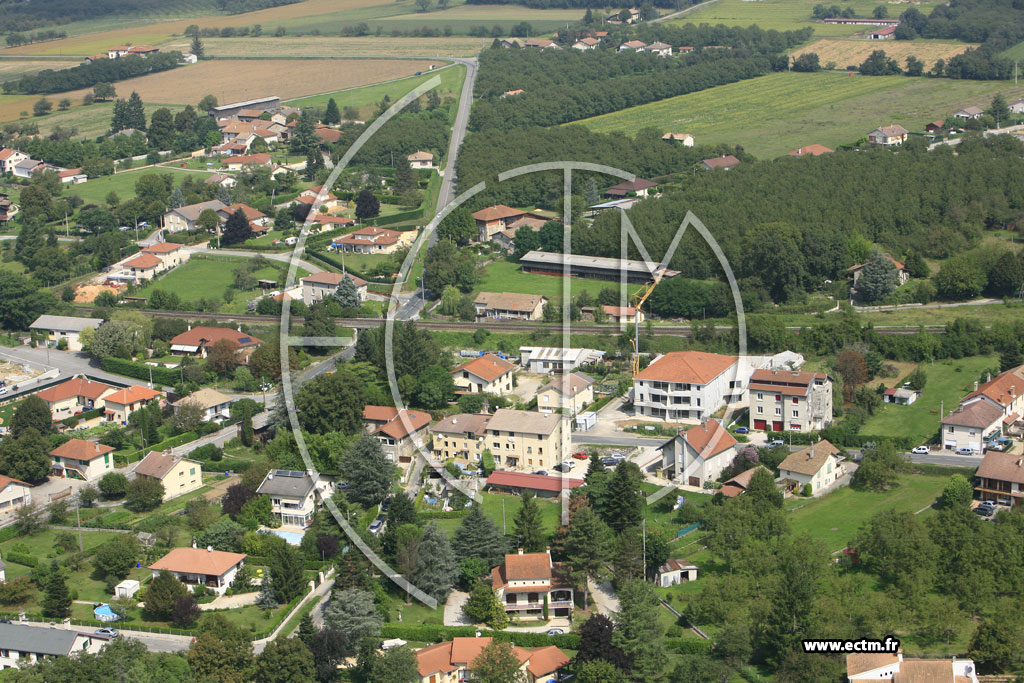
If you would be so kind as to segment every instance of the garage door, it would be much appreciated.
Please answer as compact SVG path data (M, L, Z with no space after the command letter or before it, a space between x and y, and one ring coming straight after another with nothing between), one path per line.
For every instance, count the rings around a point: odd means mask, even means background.
M767 421L763 419L754 419L754 429L756 430L765 431L767 428Z
M783 431L783 422L781 421L774 421L773 424L773 428L772 426L773 431L779 432Z

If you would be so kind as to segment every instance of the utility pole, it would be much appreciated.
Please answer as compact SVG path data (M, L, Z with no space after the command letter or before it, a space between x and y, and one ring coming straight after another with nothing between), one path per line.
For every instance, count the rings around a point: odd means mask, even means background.
M507 535L506 521L505 516L505 503L504 496L502 496L502 509L503 531L503 535Z
M80 553L84 551L82 536L82 528L80 518L80 503L76 505L76 516L78 535L79 545L79 549Z
M642 520L642 527L643 549L643 560L642 569L645 582L647 578L646 561L646 519L645 516Z

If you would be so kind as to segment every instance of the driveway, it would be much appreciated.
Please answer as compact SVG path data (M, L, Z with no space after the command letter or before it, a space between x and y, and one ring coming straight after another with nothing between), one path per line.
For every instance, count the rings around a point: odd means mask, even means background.
M463 614L462 608L469 598L469 594L465 592L453 590L449 595L444 610L444 620L443 622L445 626L457 626L474 625L474 623Z
M595 609L599 613L608 616L619 611L620 607L619 601L611 585L610 581L606 581L600 584L596 584L593 580L588 579L589 600L591 601L590 608Z

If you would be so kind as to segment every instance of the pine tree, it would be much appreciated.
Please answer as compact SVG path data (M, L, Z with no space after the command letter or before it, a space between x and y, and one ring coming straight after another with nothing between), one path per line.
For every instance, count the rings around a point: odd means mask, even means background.
M395 166L394 187L395 193L400 195L416 188L416 181L408 160L405 156L399 155Z
M519 547L523 548L525 552L542 552L545 545L541 523L541 514L533 492L525 491L521 497L521 506L514 518L514 528L519 540Z
M215 198L220 201L227 206L230 206L233 202L229 189L223 185L218 185L216 192Z
M174 188L169 201L169 208L174 209L181 208L184 204L184 197L180 186Z
M436 524L431 523L425 527L419 542L417 567L413 575L413 584L441 603L445 601L455 581L458 571L454 552L446 534L439 529Z
M338 301L342 308L353 309L359 308L361 302L354 282L350 276L346 275L340 283L334 293L334 298Z
M261 583L261 588L257 600L257 604L261 609L266 610L274 609L279 606L275 593L271 571L269 568L264 571L264 577Z
M114 102L111 126L111 131L115 133L128 127L126 123L126 101L122 99L118 99Z
M56 560L52 560L50 567L49 575L42 607L44 615L51 618L58 618L62 619L70 616L70 610L72 602L64 577Z
M490 584L478 580L471 590L469 596L462 608L465 615L475 623L485 623L490 629L501 630L508 625L508 616Z
M372 218L378 216L380 211L380 203L376 196L368 189L363 189L357 197L356 202L355 213L357 218L362 219Z
M624 462L617 466L608 483L607 495L600 511L603 519L613 530L620 531L626 528L639 525L641 521L645 507L645 497L639 485L642 481L642 474L634 463Z
M318 149L319 145L319 139L315 133L315 127L316 123L312 111L307 108L301 114L289 139L289 144L291 149L294 153L308 155L310 151Z
M573 515L565 544L568 563L573 580L584 588L584 609L586 609L587 597L587 579L597 579L604 573L608 555L608 541L610 534L608 528L590 506L579 506Z
M495 566L500 562L508 547L507 541L493 521L483 513L482 508L478 505L474 505L470 512L463 520L455 532L453 546L458 556L464 558L474 557L485 561L489 567Z
M338 106L334 98L330 98L327 104L326 110L322 119L323 123L329 125L335 125L340 123L341 117Z
M614 615L615 627L612 637L613 644L622 649L631 660L631 675L634 680L657 680L664 666L665 654L662 644L664 629L659 618L660 602L657 594L651 584L640 580L632 580L626 582L619 592L620 610Z
M125 122L124 128L132 128L136 130L145 131L147 127L146 117L143 103L138 93L133 90L125 106L124 112Z
M190 52L199 59L205 59L205 49L198 33L194 33L192 39L190 48Z
M242 446L251 447L254 441L254 431L252 419L251 408L245 407L242 422L241 438Z
M231 214L224 224L222 234L222 245L228 245L242 243L252 237L252 229L247 219L243 210L240 208L232 214Z
M325 168L323 156L318 148L312 148L307 152L306 159L306 166L304 170L304 174L307 180L311 181L315 181L318 173Z
M308 647L317 634L317 630L313 622L311 614L307 612L300 621L297 637Z

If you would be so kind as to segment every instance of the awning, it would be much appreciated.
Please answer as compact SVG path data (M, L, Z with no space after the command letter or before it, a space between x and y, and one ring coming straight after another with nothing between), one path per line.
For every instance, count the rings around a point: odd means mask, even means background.
M1013 413L1005 418L1004 417L1003 423L1004 425L1008 424L1012 424L1020 419L1019 413Z

